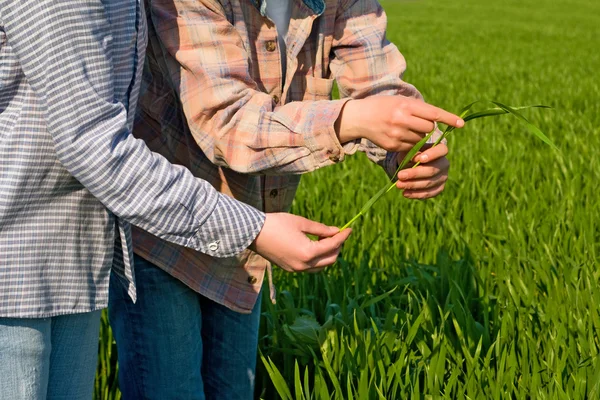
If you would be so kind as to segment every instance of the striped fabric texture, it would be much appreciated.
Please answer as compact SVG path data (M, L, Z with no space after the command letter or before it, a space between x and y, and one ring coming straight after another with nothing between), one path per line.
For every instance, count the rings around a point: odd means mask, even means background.
M131 135L144 61L147 33L143 3L132 0L0 0L0 317L44 317L95 310L107 306L109 276L112 267L135 300L130 223L164 239L216 257L230 257L242 251L255 239L264 221L264 213L219 193L207 182L196 178L184 167L174 166L162 156L150 151L144 142Z

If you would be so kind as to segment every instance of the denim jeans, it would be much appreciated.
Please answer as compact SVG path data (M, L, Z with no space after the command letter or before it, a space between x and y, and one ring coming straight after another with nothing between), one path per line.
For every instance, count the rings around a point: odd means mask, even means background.
M260 310L260 298L250 315L237 313L202 296L148 261L136 255L135 268L138 301L133 305L122 285L113 274L110 287L109 316L117 344L119 364L119 382L124 400L151 399L167 400L172 399L253 399Z
M89 400L92 396L94 380L97 363L100 311L85 313L44 318L0 318L0 399L20 400L73 399Z

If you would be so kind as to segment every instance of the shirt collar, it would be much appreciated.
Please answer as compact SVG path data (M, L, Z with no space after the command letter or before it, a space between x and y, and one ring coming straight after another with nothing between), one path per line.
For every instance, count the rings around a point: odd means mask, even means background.
M316 14L320 15L324 12L325 8L325 0L302 0L303 3ZM253 4L257 7L263 16L265 15L266 11L266 4L267 0L251 0ZM278 0L268 0L271 1L280 1Z

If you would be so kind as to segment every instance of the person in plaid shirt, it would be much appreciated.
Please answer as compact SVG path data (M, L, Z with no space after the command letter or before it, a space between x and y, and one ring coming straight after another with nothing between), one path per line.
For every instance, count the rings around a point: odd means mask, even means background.
M406 64L398 49L385 38L386 16L377 0L148 0L149 44L143 81L145 90L140 99L134 134L173 163L181 164L216 187L219 191L269 213L289 210L302 174L343 161L348 156L360 150L392 176L405 152L435 127L436 120L460 128L464 122L457 116L425 103L416 89L402 80ZM120 383L124 398L203 398L228 399L253 397L261 289L266 270L272 301L275 297L269 262L250 250L225 260L172 244L139 229L134 230L135 269L140 292L139 301L134 305L121 287L112 286L109 311L118 346ZM448 174L447 147L442 144L417 155L420 167L400 172L398 186L407 198L424 199L441 193ZM334 81L339 86L340 100L330 99ZM294 242L280 244L286 251L296 246Z

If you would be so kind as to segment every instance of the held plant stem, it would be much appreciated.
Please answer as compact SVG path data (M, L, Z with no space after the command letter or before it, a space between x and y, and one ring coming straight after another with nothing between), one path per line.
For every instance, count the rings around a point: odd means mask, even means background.
M480 100L469 104L462 109L459 116L464 119L465 123L473 119L506 114L512 114L524 124L528 131L556 150L557 148L542 131L526 119L519 111L524 109L535 108L552 108L544 105L517 106L519 107L508 106L495 101L488 101L496 106L491 108L476 112L471 112L472 107L476 104L484 102ZM340 230L341 231L347 228L362 215L366 214L371 207L385 194L393 189L397 181L397 174L401 170L412 160L417 153L429 140L435 131L435 129L416 144L407 154L399 165L394 175L387 184L374 195L351 220L346 223ZM433 147L437 145L452 132L455 128L448 125L444 131L431 147ZM417 161L411 168L415 168L421 164Z

